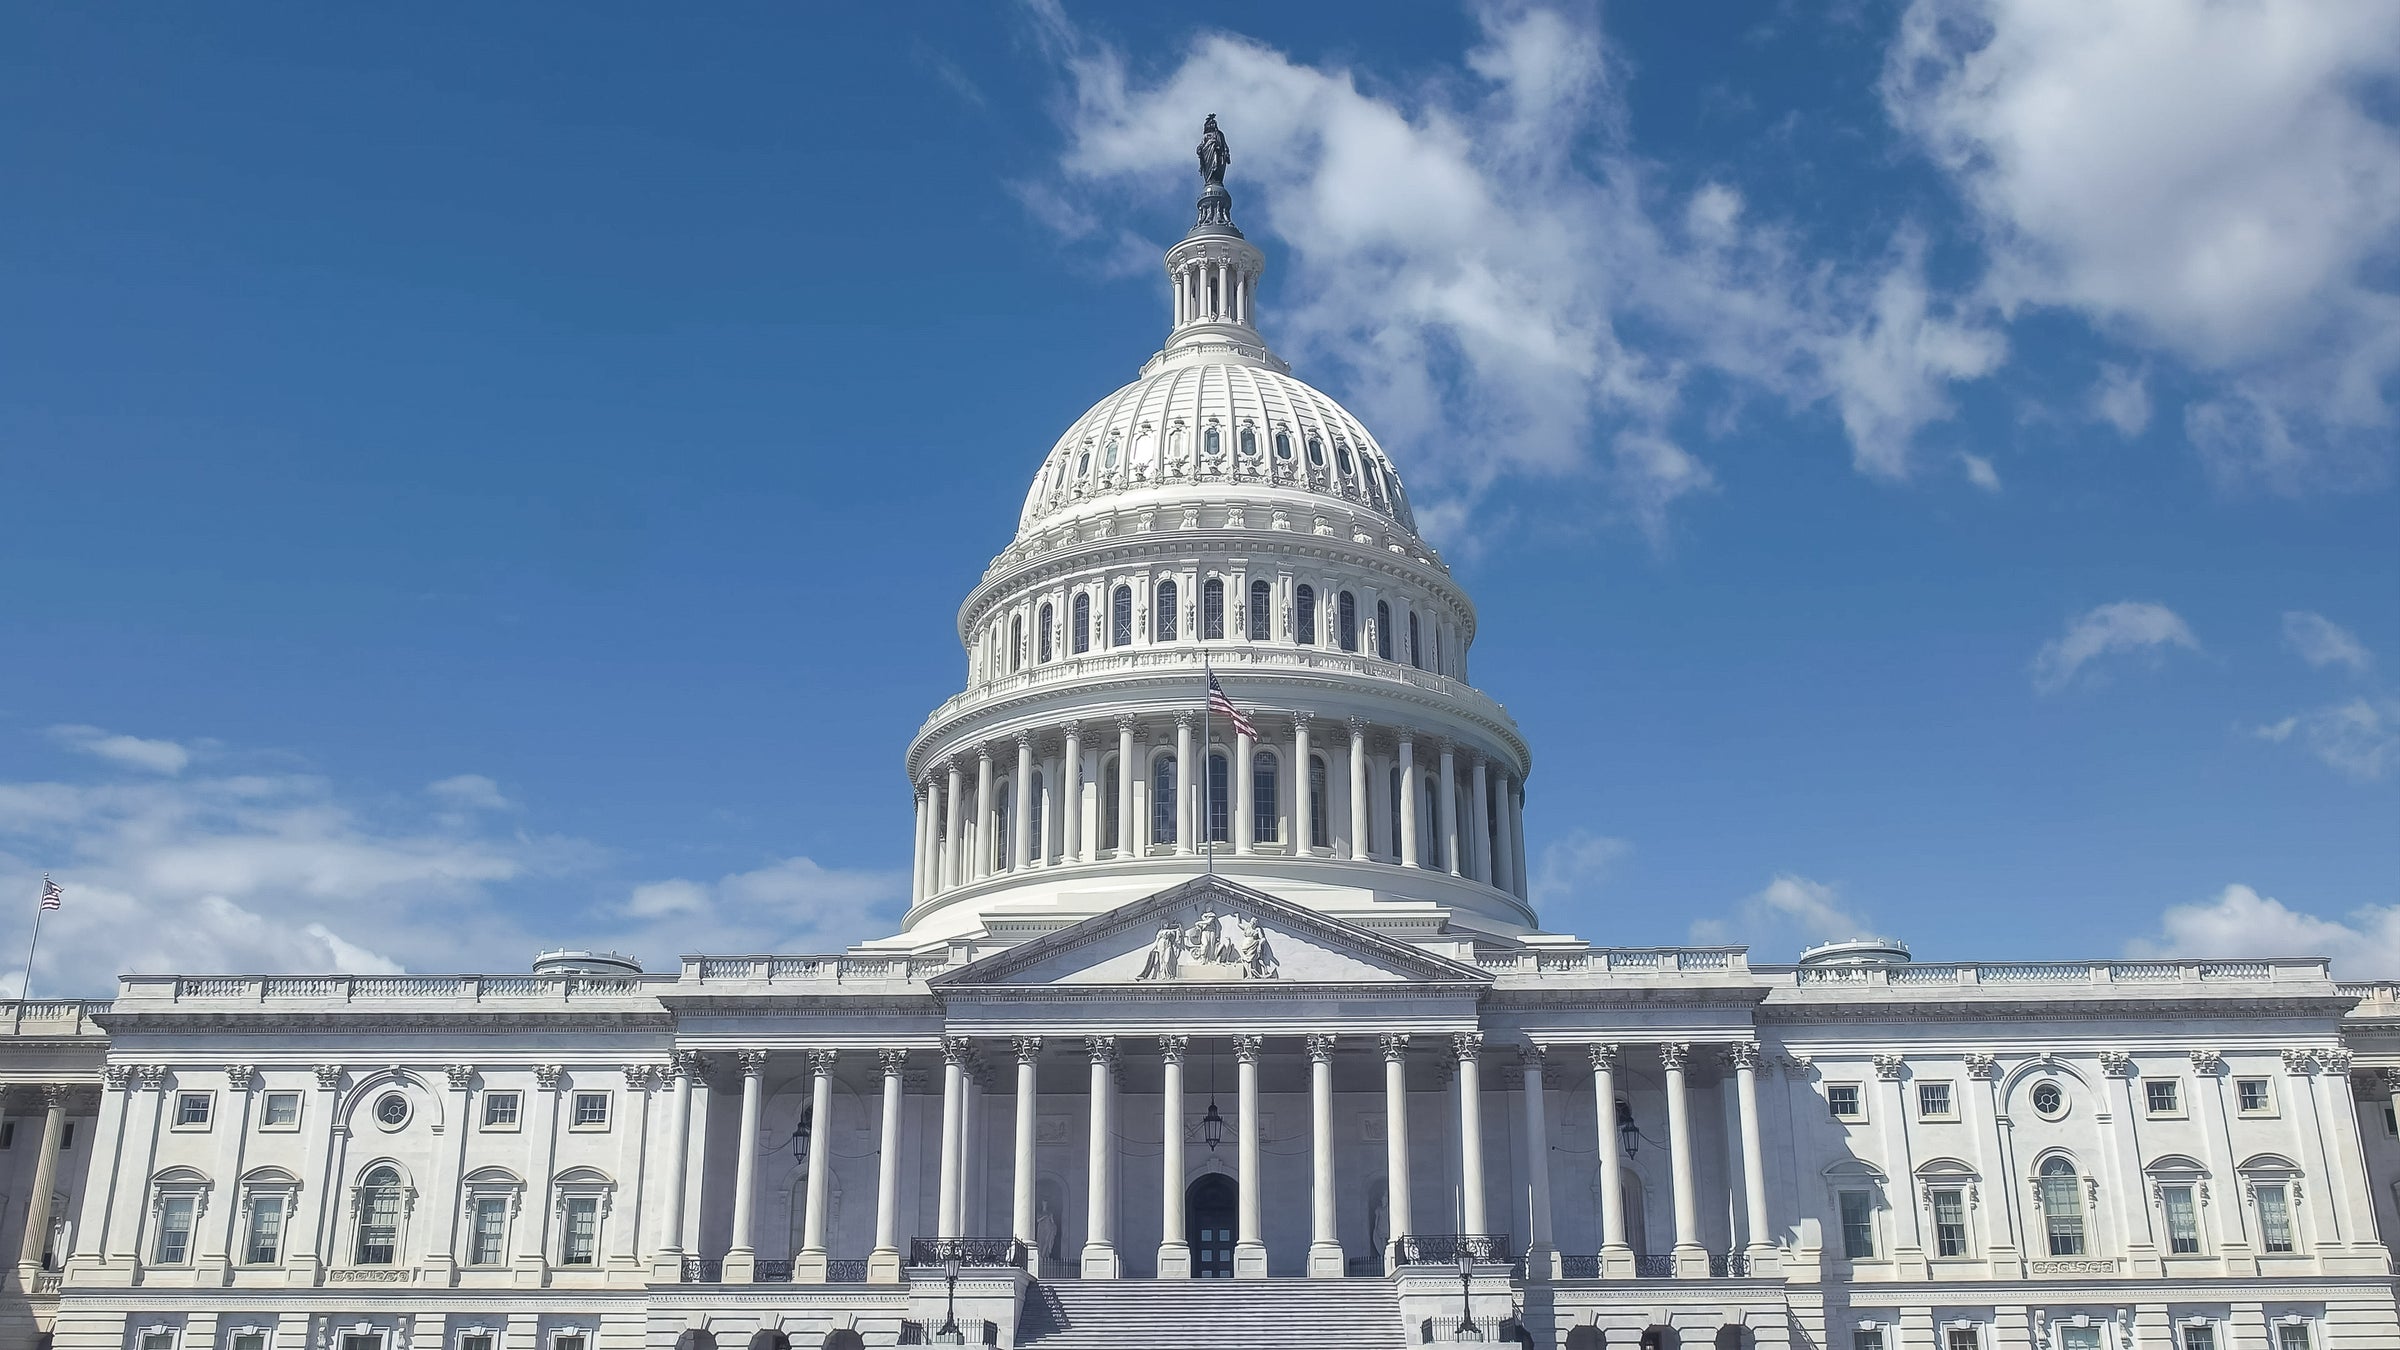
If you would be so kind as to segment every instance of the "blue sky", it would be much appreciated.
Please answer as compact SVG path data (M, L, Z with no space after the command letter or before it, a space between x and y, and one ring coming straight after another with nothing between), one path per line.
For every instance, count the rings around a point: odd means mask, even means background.
M1931 959L2324 949L2354 976L2400 976L2400 573L2390 401L2400 360L2400 9L1993 1L1752 9L1222 5L1167 15L1118 6L595 7L15 9L0 19L0 496L0 896L62 879L35 992L102 991L118 969L515 968L540 944L612 943L640 951L820 949L890 930L907 886L906 737L964 675L952 621L1057 433L1154 350L1164 322L1156 255L1188 217L1193 129L1212 110L1232 139L1237 216L1270 257L1261 322L1280 349L1381 433L1483 617L1475 678L1511 707L1536 750L1527 829L1550 925L1613 944L1748 940L1769 960L1834 931L1896 932Z

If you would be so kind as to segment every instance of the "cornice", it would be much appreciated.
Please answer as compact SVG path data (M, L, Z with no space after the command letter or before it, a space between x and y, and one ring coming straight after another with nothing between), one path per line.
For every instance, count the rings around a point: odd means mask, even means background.
M2347 1001L2335 996L2226 994L2180 998L2136 997L2098 998L2064 996L2058 997L1991 999L1963 997L1956 988L1937 998L1893 1000L1762 1001L1756 1012L1761 1024L1897 1021L1903 1022L1983 1020L1998 1021L2070 1017L2118 1017L2145 1020L2168 1016L2339 1016Z
M375 1030L555 1028L561 1026L600 1026L613 1031L668 1031L676 1022L665 1006L652 1010L615 1010L567 1007L554 1010L463 1008L452 1010L357 1006L336 1010L281 1009L252 1005L254 1012L116 1011L101 1025L113 1035L126 1032L205 1031L265 1032L354 1028L370 1024Z

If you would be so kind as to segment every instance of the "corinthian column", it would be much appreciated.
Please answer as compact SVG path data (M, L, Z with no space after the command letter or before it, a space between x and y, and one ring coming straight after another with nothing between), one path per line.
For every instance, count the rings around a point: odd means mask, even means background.
M1083 832L1082 750L1079 724L1071 721L1065 724L1062 769L1063 790L1060 799L1062 861L1072 863L1087 861L1083 851Z
M1349 718L1350 747L1348 759L1348 775L1350 790L1350 839L1348 856L1354 860L1367 860L1371 854L1369 826L1369 805L1366 736L1366 723L1364 718Z
M1686 1065L1690 1050L1689 1043L1671 1042L1659 1045L1664 1070L1669 1121L1674 1224L1674 1261L1678 1278L1706 1278L1707 1254L1699 1239L1686 1077Z
M1335 1158L1332 1133L1332 1062L1336 1044L1334 1036L1319 1034L1307 1037L1307 1050L1311 1065L1312 1217L1308 1269L1310 1277L1339 1278L1346 1273L1344 1256L1336 1229Z
M1036 1205L1036 1151L1038 1124L1037 1067L1041 1046L1040 1037L1017 1037L1012 1041L1016 1064L1015 1101L1015 1137L1012 1179L1012 1235L1028 1252L1028 1271L1037 1276L1041 1274Z
M1304 714L1296 717L1294 722L1293 761L1290 767L1290 800L1293 829L1288 842L1292 856L1307 857L1312 846L1311 827L1314 810L1314 793L1310 719Z
M1161 1108L1162 1152L1161 1234L1157 1262L1158 1278L1190 1278L1191 1252L1186 1233L1183 1064L1188 1044L1186 1036L1170 1035L1160 1037L1163 1064Z
M965 1037L943 1037L944 1081L937 1188L937 1238L962 1237L962 1153L965 1101L965 1077L967 1062L972 1052L970 1043Z
M811 1071L811 1129L808 1149L802 1247L795 1264L795 1280L814 1284L826 1282L828 1270L825 1224L832 1156L829 1144L832 1128L832 1079L838 1056L832 1049L818 1049L807 1052Z
M763 1101L762 1079L767 1059L766 1051L748 1050L737 1052L742 1074L742 1095L740 1145L736 1155L735 1195L733 1200L731 1242L724 1264L724 1279L730 1283L749 1283L755 1278L755 1253L753 1234L756 1147Z
M1480 1033L1470 1032L1453 1035L1459 1091L1462 1207L1461 1226L1463 1233L1480 1235L1488 1232L1480 1108L1480 1054L1483 1042Z
M1235 1278L1263 1278L1268 1272L1260 1200L1260 1132L1257 1067L1262 1038L1253 1034L1234 1037L1238 1067L1238 1176L1237 1238L1234 1255Z
M1379 1039L1385 1066L1387 1168L1387 1204L1390 1244L1381 1255L1388 1274L1396 1265L1397 1243L1413 1233L1413 1221L1407 1117L1406 1057L1408 1038L1405 1034L1384 1034Z
M976 828L974 832L971 864L962 871L967 880L981 879L992 874L995 854L994 791L994 771L992 749L988 743L977 747Z
M1086 1241L1081 1254L1081 1277L1085 1279L1116 1279L1120 1273L1118 1256L1113 1239L1112 1157L1113 1153L1113 1075L1117 1050L1114 1036L1098 1036L1085 1038L1090 1060L1090 1143L1087 1188Z
M1022 871L1030 865L1032 854L1032 840L1030 830L1032 811L1033 744L1031 733L1020 733L1016 739L1017 753L1015 773L1012 782L1013 805L1011 819L1010 859L1012 870Z
M1420 868L1422 864L1418 843L1418 814L1419 786L1415 772L1413 738L1404 732L1398 738L1398 762L1401 786L1399 807L1400 827L1399 851L1401 865L1411 868Z
M1135 719L1129 716L1118 718L1119 742L1118 809L1119 831L1116 857L1121 858L1138 857L1141 851L1136 841L1140 836L1141 823L1134 819L1134 782L1139 769L1135 761Z
M1176 738L1176 853L1188 857L1198 851L1200 832L1206 828L1204 808L1197 800L1193 785L1195 780L1194 739L1194 716L1187 711L1175 714Z
M1436 827L1443 846L1446 869L1452 875L1464 875L1456 798L1457 794L1454 750L1450 741L1440 742L1438 762L1439 784L1435 796L1438 819Z
M19 1288L29 1293L43 1267L51 1229L51 1201L56 1182L58 1156L63 1134L64 1108L69 1089L53 1083L40 1088L44 1109L44 1123L19 1260ZM64 1253L53 1253L63 1260Z
M939 850L939 863L936 890L946 890L956 886L964 879L965 845L965 831L962 827L963 785L962 769L957 762L953 761L947 767L947 808L942 821L942 838Z
M875 1246L870 1255L868 1280L878 1283L898 1283L903 1276L898 1243L898 1184L905 1083L904 1076L909 1052L904 1049L885 1049L877 1052L882 1075L882 1103L876 1208Z
M1618 1046L1596 1042L1589 1047L1596 1101L1595 1114L1603 1226L1602 1273L1609 1278L1633 1277L1636 1267L1627 1237L1622 1186L1622 1169L1617 1132L1614 1072L1618 1057Z
M1541 1045L1526 1043L1519 1047L1523 1092L1529 1228L1527 1255L1528 1279L1546 1280L1558 1274L1557 1253L1553 1237L1544 1082L1546 1051Z
M1490 863L1494 853L1489 798L1489 780L1486 757L1479 754L1474 757L1470 779L1469 833L1471 837L1466 870L1471 879L1494 885L1494 872Z

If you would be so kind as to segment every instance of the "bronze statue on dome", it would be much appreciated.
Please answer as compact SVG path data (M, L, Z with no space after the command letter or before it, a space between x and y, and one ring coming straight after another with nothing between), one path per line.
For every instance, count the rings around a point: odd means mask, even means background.
M1196 151L1205 186L1221 186L1225 171L1231 161L1227 143L1213 113L1206 116L1202 136Z

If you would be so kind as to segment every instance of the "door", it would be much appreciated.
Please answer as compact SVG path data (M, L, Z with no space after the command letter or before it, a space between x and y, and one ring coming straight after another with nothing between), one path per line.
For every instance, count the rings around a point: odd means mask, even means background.
M1186 1195L1187 1239L1192 1255L1195 1278L1232 1278L1239 1192L1233 1178L1214 1173L1200 1177L1190 1185Z

